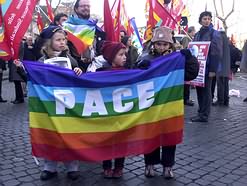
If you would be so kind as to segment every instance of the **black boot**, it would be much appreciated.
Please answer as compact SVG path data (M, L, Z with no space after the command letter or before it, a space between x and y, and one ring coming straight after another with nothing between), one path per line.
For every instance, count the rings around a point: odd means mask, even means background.
M43 171L42 172L40 176L40 179L43 180L49 180L57 176L57 172L52 172L45 170Z
M8 101L1 98L3 97L0 97L0 103L4 103Z

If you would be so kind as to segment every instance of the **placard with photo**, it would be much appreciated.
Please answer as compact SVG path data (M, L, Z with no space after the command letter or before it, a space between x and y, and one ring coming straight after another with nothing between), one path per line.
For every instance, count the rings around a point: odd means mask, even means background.
M53 58L52 58L44 60L45 65L46 64L49 64L57 66L66 68L71 69L72 69L71 63L69 58L63 57L55 57Z

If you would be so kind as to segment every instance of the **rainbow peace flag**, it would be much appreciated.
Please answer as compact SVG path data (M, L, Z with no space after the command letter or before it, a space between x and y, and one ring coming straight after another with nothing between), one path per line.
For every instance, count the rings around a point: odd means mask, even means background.
M184 57L179 53L174 53L165 57L163 56L152 61L151 67L147 70L130 70L108 71L82 74L79 78L73 71L63 68L35 62L24 62L25 67L29 75L28 88L29 86L29 115L31 136L32 152L34 156L59 161L75 160L94 161L98 161L131 155L148 153L160 146L175 145L182 142L184 119L183 95L184 77Z
M78 53L81 54L87 47L92 45L94 40L95 33L96 27L97 22L90 20L80 19L76 17L70 16L66 22L64 24L63 22L63 27L68 33L68 39L73 43L76 48Z

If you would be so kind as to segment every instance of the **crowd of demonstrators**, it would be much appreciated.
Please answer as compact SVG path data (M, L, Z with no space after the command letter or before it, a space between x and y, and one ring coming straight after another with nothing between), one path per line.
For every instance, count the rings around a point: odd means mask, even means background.
M191 118L192 123L193 122L208 122L212 101L211 87L213 78L215 77L218 70L218 67L219 61L222 57L223 44L222 43L222 38L219 32L214 29L212 23L212 16L211 12L205 11L200 14L199 18L199 22L202 26L199 31L195 34L194 41L211 41L210 48L208 53L208 57L206 62L205 79L204 77L205 82L204 87L196 87L197 97L199 107L197 116Z
M154 30L153 36L151 41L152 45L151 49L148 55L144 56L138 64L138 68L148 68L150 64L150 60L154 59L161 56L164 56L173 52L176 51L172 37L172 33L170 29L166 27L159 27ZM162 154L160 158L160 148L155 149L153 152L144 155L145 163L145 177L152 177L155 175L154 170L154 165L161 163L163 166L163 176L168 179L173 178L174 176L172 168L175 163L175 157L176 145L172 146L162 146ZM199 69L199 65L196 58L192 56L190 51L187 49L185 49L180 51L185 56L186 60L185 67L185 80L189 81L190 80L195 79L198 74Z
M184 49L188 48L189 43L194 39L194 34L195 36L196 31L194 26L192 26L188 28L188 32L186 36L182 38L181 42L180 42L182 46L183 50ZM185 84L184 87L184 105L193 106L194 106L194 104L193 100L190 99L190 90L191 86L189 84Z
M78 54L72 42L66 42L66 34L62 27L63 22L67 20L68 16L62 13L56 15L53 23L43 30L33 46L32 42L33 38L29 38L30 40L23 44L23 56L19 60L37 60L41 62L54 57L65 57L69 59L72 65L72 68L76 75L80 76L87 69L92 72L110 70L112 71L137 68L144 69L148 69L153 59L173 53L179 48L182 55L185 55L185 69L184 80L189 81L195 79L198 74L199 69L199 65L196 59L187 48L190 41L211 41L208 57L206 64L205 87L196 87L197 97L199 107L197 116L191 118L191 122L207 122L209 117L212 100L212 82L215 77L217 84L217 104L229 105L229 100L228 93L229 89L228 80L230 72L230 60L233 65L240 58L236 59L236 52L233 46L228 47L228 42L224 33L220 33L213 28L212 21L212 16L210 12L206 11L200 14L199 18L199 22L202 26L200 30L195 34L195 27L190 27L188 31L188 36L181 41L181 45L178 44L172 34L172 30L166 27L160 27L154 28L152 38L146 44L141 55L138 57L137 49L131 45L131 37L127 35L125 31L121 31L121 38L119 42L115 42L103 41L105 37L105 33L98 27L96 27L96 35L93 45L88 47L86 51L82 54ZM174 174L172 169L175 163L176 145L171 146L162 146L149 153L144 155L145 167L144 173L146 177L155 177L154 165L161 163L163 166L163 176L168 179L173 178ZM24 103L24 97L21 82L26 80L25 72L18 59L14 62L10 61L10 67L11 79L15 84L16 97L13 103ZM103 174L105 178L122 178L124 165L125 157L114 158L114 168L112 160L107 160L103 161ZM85 20L91 20L90 15L90 0L76 0L74 7L74 17ZM46 159L40 177L41 180L48 180L57 176L57 162ZM67 177L72 180L79 178L79 161L75 160L68 162L64 162L67 169ZM184 85L184 104L193 106L194 103L190 100L190 85ZM6 102L1 96L2 71L5 70L1 64L5 62L0 61L0 102ZM247 52L247 45L245 42L245 47L243 51L243 56L241 64L247 64L246 60Z
M43 55L38 61L43 62L47 59L55 57L65 57L69 59L71 64L72 68L76 75L80 76L82 72L82 71L78 66L77 62L76 61L69 53L68 46L67 48L66 41L66 34L62 29L61 27L57 26L50 26L46 28L41 32L40 37L44 40L44 44L41 51ZM41 180L48 180L52 178L57 176L57 164L58 162L45 159L44 163L44 167L40 177ZM79 161L76 160L68 162L64 162L67 169L67 177L72 180L78 179L79 175L79 170L78 172L79 165ZM19 74L24 72L22 67L21 69L21 63L20 65L19 61L15 61L15 66L16 64L19 68Z
M126 49L125 45L119 42L117 42L105 41L102 47L102 54L105 60L107 61L108 65L98 69L95 71L99 71L112 70L110 71L123 70L127 68L125 66L126 62ZM104 160L103 163L103 167L104 171L103 173L105 178L118 178L122 177L125 158L122 157L114 159L114 169L112 169L112 160Z
M245 41L244 46L242 50L242 57L240 65L240 67L242 71L247 72L247 41ZM242 101L247 102L247 97Z
M6 61L2 59L0 59L0 103L4 103L8 101L4 99L2 97L2 87L3 75L3 71L6 70Z
M220 33L222 37L223 44L222 57L219 61L218 71L217 72L215 77L213 77L212 84L211 92L212 94L212 100L214 100L214 94L216 83L217 85L217 100L212 103L213 106L218 106L216 105L223 106L229 106L229 78L231 74L231 70L230 65L231 62L230 57L230 52L229 41L225 32L223 29L220 29Z

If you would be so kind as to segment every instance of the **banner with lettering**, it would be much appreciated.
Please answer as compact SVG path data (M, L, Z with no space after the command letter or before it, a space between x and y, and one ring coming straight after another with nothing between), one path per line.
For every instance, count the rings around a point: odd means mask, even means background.
M30 23L32 21L33 13L37 0L10 0L6 1L3 1L1 5L2 18L3 22L3 26L4 47L5 45L4 51L0 51L0 57L4 58L5 59L16 58L14 59L19 58L19 49L22 38L27 30Z
M46 64L35 62L24 62L25 68L29 75L28 87L29 99L29 115L32 150L33 156L59 161L75 160L94 161L98 161L131 155L148 153L160 146L175 145L182 142L184 119L183 95L184 75L184 58L179 52L174 54L163 56L154 60L148 70L130 70L106 71L87 73L83 74L79 77L71 70Z
M192 53L196 53L196 56L198 61L200 65L199 64L199 69L198 76L193 80L185 83L190 85L204 87L205 85L205 81L206 63L207 60L210 44L212 42L208 41L203 41L201 42L190 42L188 46L189 49L191 49Z

